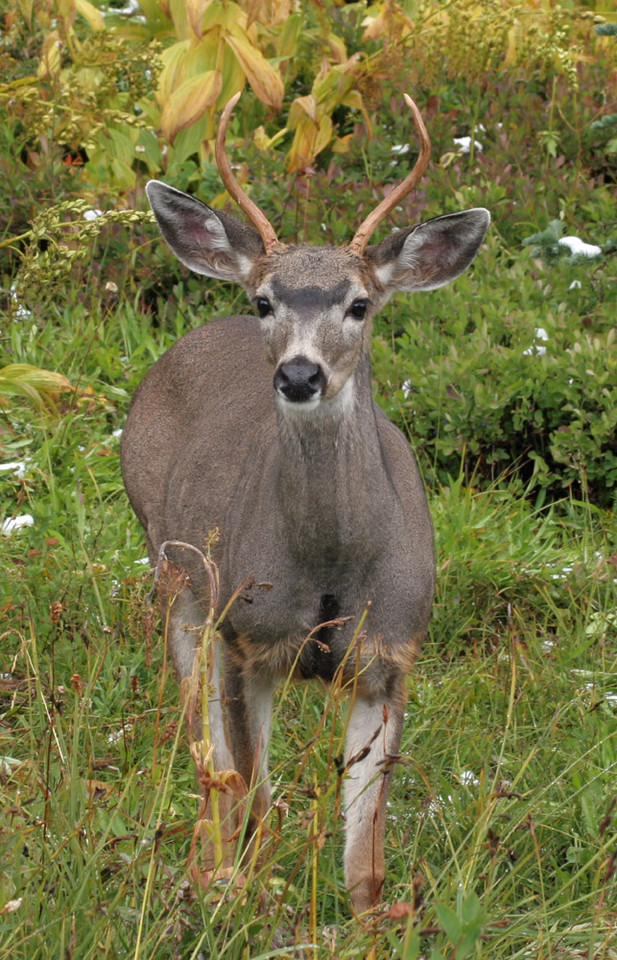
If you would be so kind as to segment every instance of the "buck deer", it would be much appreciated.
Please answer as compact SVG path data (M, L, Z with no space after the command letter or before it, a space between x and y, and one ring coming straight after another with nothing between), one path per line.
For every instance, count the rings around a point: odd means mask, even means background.
M447 215L396 231L376 245L366 246L377 225L415 186L429 162L430 140L416 105L406 96L422 146L410 175L367 217L348 246L320 248L280 243L271 224L235 181L225 153L226 128L239 94L226 105L217 134L216 157L223 184L257 229L154 179L146 189L164 240L183 263L197 273L242 284L259 316L233 316L215 320L187 334L155 363L136 392L122 437L122 469L129 498L146 532L151 562L156 565L162 543L181 540L203 550L210 530L221 532L213 553L219 567L221 609L247 575L271 586L233 603L223 623L222 655L217 656L210 716L217 769L235 767L255 790L251 823L258 822L270 805L267 756L273 690L292 670L297 678L340 679L354 689L346 736L343 805L346 820L345 879L354 910L360 914L378 903L384 879L384 838L387 791L399 749L406 698L406 679L425 635L434 590L435 568L432 525L421 479L407 440L372 401L370 353L371 319L395 291L434 290L459 276L475 258L491 219L483 208ZM186 570L186 582L169 612L171 651L180 678L192 675L197 632L209 608L208 584L189 550L165 548L175 564ZM351 656L348 648L368 604L368 613Z

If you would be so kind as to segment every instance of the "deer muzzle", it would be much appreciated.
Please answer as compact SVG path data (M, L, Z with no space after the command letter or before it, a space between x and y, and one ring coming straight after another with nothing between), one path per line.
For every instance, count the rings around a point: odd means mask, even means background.
M304 404L321 399L327 387L327 379L321 366L301 356L296 356L290 361L279 364L274 375L274 387L277 394L288 402L296 404Z

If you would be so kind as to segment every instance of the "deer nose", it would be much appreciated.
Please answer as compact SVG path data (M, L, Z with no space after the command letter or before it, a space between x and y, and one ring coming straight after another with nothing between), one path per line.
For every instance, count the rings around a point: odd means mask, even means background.
M325 390L327 383L322 367L301 356L297 356L288 362L280 364L277 368L274 375L274 389L287 400L294 403L301 403L317 398L322 395Z

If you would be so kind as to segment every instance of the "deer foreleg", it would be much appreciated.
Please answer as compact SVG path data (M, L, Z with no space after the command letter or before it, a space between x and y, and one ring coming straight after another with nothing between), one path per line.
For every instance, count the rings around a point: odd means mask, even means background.
M229 735L236 768L252 791L250 833L254 832L270 806L270 786L268 778L268 748L271 725L272 703L275 681L267 674L251 671L247 665L239 666L228 657L225 664L226 696Z
M354 909L359 914L371 908L379 901L384 881L384 842L387 796L390 784L392 766L399 752L405 699L405 681L401 677L395 697L357 695L349 718L346 747L347 776L344 785L344 806L346 818L345 878Z
M226 737L223 704L224 697L221 670L222 651L220 641L213 642L208 651L208 710L207 739L205 744L201 692L199 688L196 659L199 655L203 632L204 608L188 588L175 596L167 609L163 604L163 615L169 624L168 640L172 657L181 681L181 694L186 710L187 724L190 738L195 743L194 756L202 801L200 821L218 821L222 848L217 854L215 842L208 848L205 859L208 868L231 867L234 860L235 840L241 821L241 796L224 778L223 773L233 769L234 765ZM207 759L211 747L212 759Z

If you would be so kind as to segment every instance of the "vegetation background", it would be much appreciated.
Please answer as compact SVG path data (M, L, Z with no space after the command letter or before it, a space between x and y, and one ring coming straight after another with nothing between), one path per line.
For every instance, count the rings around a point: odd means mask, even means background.
M0 270L3 278L0 323L0 957L22 960L110 957L154 958L386 957L412 960L616 958L617 954L617 529L617 352L615 343L617 218L617 4L550 0L434 0L343 4L300 0L113 0L0 0ZM289 686L278 699L273 754L276 805L261 867L245 887L194 889L186 868L197 813L196 784L161 631L145 601L151 586L142 535L122 490L117 442L131 395L147 369L179 336L212 316L245 309L240 291L190 275L171 258L146 211L144 182L155 175L216 205L226 205L211 152L217 113L230 95L243 87L228 143L239 177L286 240L345 243L363 215L411 166L417 147L401 93L410 92L424 113L434 143L430 173L382 230L477 204L491 209L494 227L473 268L450 288L390 303L377 322L374 344L375 396L412 442L427 482L437 534L439 585L430 638L410 684L408 721L390 806L384 907L360 923L349 914L340 868L342 831L338 795L342 704L327 690Z

